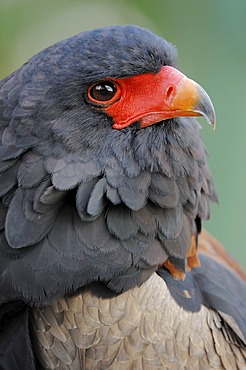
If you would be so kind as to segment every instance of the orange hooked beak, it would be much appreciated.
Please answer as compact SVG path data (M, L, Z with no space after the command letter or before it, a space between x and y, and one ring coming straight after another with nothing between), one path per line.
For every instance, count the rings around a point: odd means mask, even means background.
M104 111L112 117L114 122L113 128L118 129L124 128L135 122L140 122L140 127L143 128L164 120L176 117L185 116L204 116L208 123L215 129L215 111L212 103L208 95L200 85L187 77L175 68L168 66L163 66L157 74L152 73L148 73L120 79L112 79L118 85L120 90L119 97L114 103L104 108Z

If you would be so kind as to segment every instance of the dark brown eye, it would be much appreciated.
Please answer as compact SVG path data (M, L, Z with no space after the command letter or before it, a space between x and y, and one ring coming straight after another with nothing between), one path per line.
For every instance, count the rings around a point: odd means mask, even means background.
M110 104L118 100L120 94L120 90L119 88L114 82L110 81L102 81L96 83L89 88L88 93L88 97L91 101L101 105Z

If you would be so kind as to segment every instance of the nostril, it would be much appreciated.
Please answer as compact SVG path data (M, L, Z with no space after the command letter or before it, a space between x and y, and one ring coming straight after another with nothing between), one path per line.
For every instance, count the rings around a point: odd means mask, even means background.
M173 92L174 92L174 88L173 86L169 86L166 91L166 99L169 103L172 98Z

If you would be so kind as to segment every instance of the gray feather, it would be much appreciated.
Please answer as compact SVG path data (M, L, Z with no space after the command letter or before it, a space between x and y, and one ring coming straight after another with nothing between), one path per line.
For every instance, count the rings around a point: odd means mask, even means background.
M19 168L17 177L19 186L23 187L24 188L31 188L34 186L39 184L46 175L46 171L44 165L44 160L42 159L38 156L32 153L28 153L28 154L24 156L22 163Z
M114 235L121 240L126 240L136 235L138 230L138 228L136 224L133 220L130 214L130 212L126 207L122 205L117 205L119 206L110 207L108 211L107 218L107 225L110 232Z
M105 189L106 191L106 180L105 178L101 178L95 185L92 191L88 202L87 209L87 213L93 217L94 216L98 216L103 210L106 204Z

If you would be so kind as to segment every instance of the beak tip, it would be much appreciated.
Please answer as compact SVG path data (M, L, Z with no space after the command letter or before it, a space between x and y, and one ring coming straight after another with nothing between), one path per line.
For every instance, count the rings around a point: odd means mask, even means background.
M213 115L207 116L208 115L204 115L208 123L212 128L213 131L215 131L216 127L216 118L215 113L213 110Z
M206 117L206 118L208 122L211 126L213 131L215 131L216 127L216 119L215 112L213 109L213 114L209 116Z
M205 90L198 85L198 89L199 95L198 104L196 107L197 111L203 116L204 116L209 125L211 125L213 130L214 131L216 127L216 116L214 107L212 102Z

